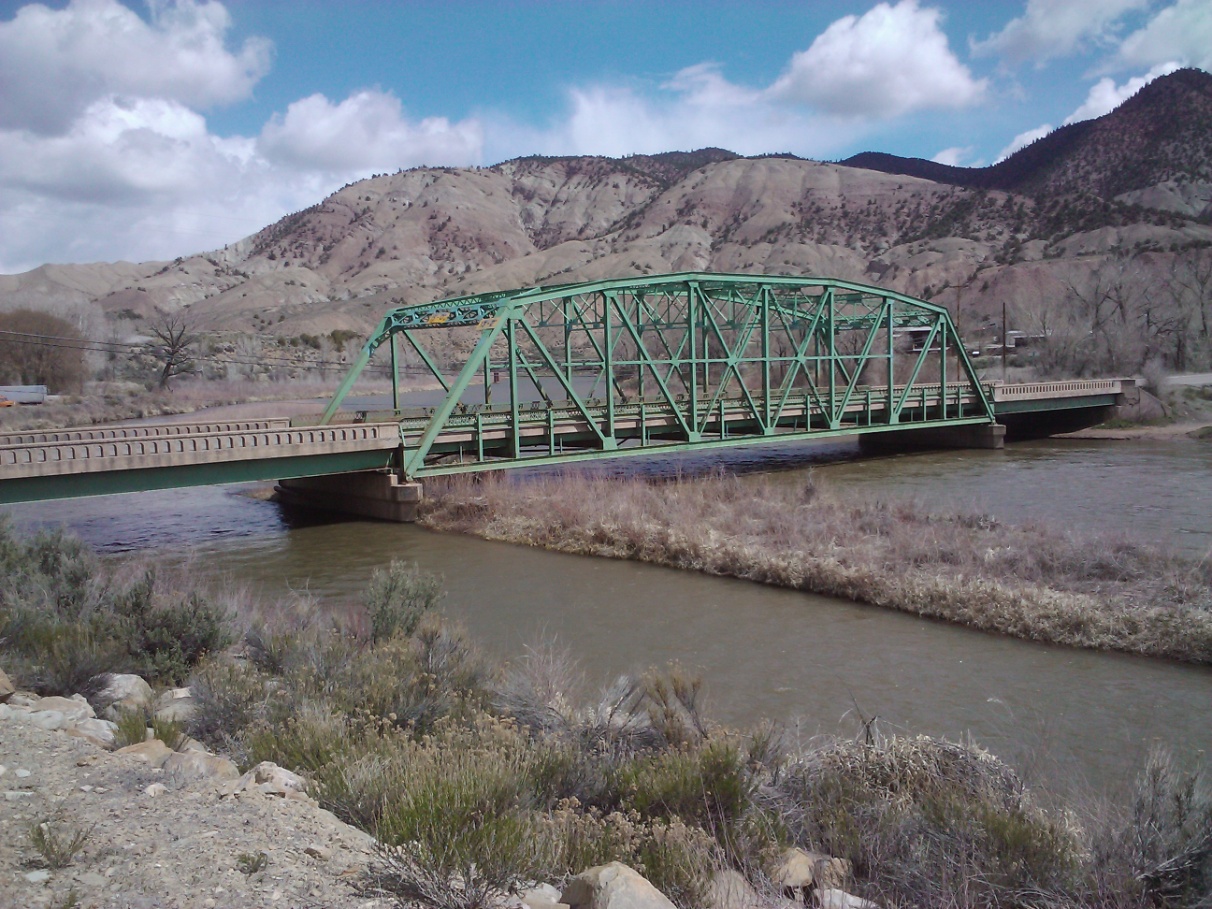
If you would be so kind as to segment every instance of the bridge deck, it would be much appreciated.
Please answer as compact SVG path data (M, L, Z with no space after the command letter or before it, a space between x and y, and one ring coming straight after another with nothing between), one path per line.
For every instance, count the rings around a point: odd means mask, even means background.
M216 423L184 423L0 433L0 503L203 484L267 480L389 467L399 469L426 431L432 411L392 412L390 421L376 421L377 415L361 415L369 422L341 422L323 426L289 426L281 420ZM713 405L695 437L688 437L684 414L660 400L641 400L611 405L590 401L587 414L569 402L511 407L467 407L452 415L430 449L433 457L417 475L533 463L553 463L666 449L681 450L849 435L939 425L945 401L948 425L988 422L974 411L979 399L970 387L922 385L898 399L905 389L860 389L841 413L831 416L806 392L776 404L731 397L702 405ZM1107 405L1124 389L1120 379L990 386L987 391L997 414ZM899 408L894 424L886 419L894 402Z

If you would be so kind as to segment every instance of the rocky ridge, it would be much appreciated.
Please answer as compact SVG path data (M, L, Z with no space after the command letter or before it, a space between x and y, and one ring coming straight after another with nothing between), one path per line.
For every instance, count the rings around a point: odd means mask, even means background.
M687 270L825 275L877 284L949 305L971 322L994 316L1001 306L1061 296L1068 280L1098 271L1114 258L1130 255L1161 284L1182 250L1212 244L1212 75L1185 69L1159 79L1105 117L1064 128L997 165L972 172L874 154L830 164L784 156L743 158L719 149L615 159L595 157L521 158L486 168L421 168L364 179L221 250L161 263L42 267L22 275L0 276L0 306L90 307L107 315L119 333L132 330L156 308L189 309L203 329L285 336L346 330L364 334L391 303L416 303L487 290Z

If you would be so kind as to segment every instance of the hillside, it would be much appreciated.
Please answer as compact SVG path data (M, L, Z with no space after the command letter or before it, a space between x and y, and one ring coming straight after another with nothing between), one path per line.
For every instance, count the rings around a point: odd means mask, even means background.
M821 274L887 286L951 306L971 330L1007 303L1025 308L1060 296L1071 280L1096 273L1112 258L1134 255L1137 268L1162 283L1176 255L1212 242L1212 75L1188 69L1157 80L1106 117L1061 129L992 168L964 170L874 154L828 164L785 156L743 158L720 148L616 159L598 157L520 158L485 168L419 168L362 180L225 248L164 263L42 267L21 275L0 276L0 308L32 305L103 312L118 334L135 332L156 308L185 309L202 328L274 339L368 331L391 301L414 303L488 289L694 269L739 272Z
M1133 203L1199 217L1206 222L1212 218L1212 74L1186 68L1152 81L1112 112L1099 118L1064 126L988 168L964 168L870 151L848 158L843 164L894 174L914 176L951 185L1028 194L1034 197L1093 195L1103 200Z

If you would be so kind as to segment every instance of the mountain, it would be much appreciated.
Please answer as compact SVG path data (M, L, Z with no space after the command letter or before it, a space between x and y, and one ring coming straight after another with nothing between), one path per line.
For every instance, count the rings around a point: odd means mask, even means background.
M1197 69L1183 69L1152 81L1106 116L1063 126L988 168L964 168L869 151L844 160L842 164L893 174L909 175L951 185L1027 194L1034 197L1085 196L1167 210L1212 221L1212 75Z
M117 332L135 332L156 308L184 309L203 327L267 339L296 339L369 330L388 306L494 289L685 270L826 275L885 286L952 306L970 329L999 313L1003 302L1025 309L1062 298L1068 285L1130 255L1138 272L1161 288L1177 255L1212 243L1212 75L1187 69L1156 80L1103 118L1062 128L991 168L966 169L869 153L836 164L779 155L745 158L721 149L626 157L527 157L484 168L418 168L362 180L223 249L160 263L42 267L22 275L0 276L0 307L35 305L104 315Z

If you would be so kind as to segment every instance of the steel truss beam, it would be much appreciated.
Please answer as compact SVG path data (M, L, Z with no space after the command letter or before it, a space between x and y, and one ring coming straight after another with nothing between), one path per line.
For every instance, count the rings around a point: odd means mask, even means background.
M490 293L393 309L378 324L320 421L328 423L377 349L388 341L395 357L397 334L447 392L440 407L401 411L398 384L393 389L394 414L404 439L404 472L410 477L673 449L686 449L885 431L910 425L943 426L993 422L993 409L945 308L889 290L830 278L683 273ZM431 332L479 331L478 343L451 378L444 374L422 339ZM472 398L474 384L483 384L482 404ZM493 401L494 387L503 381L504 400Z

